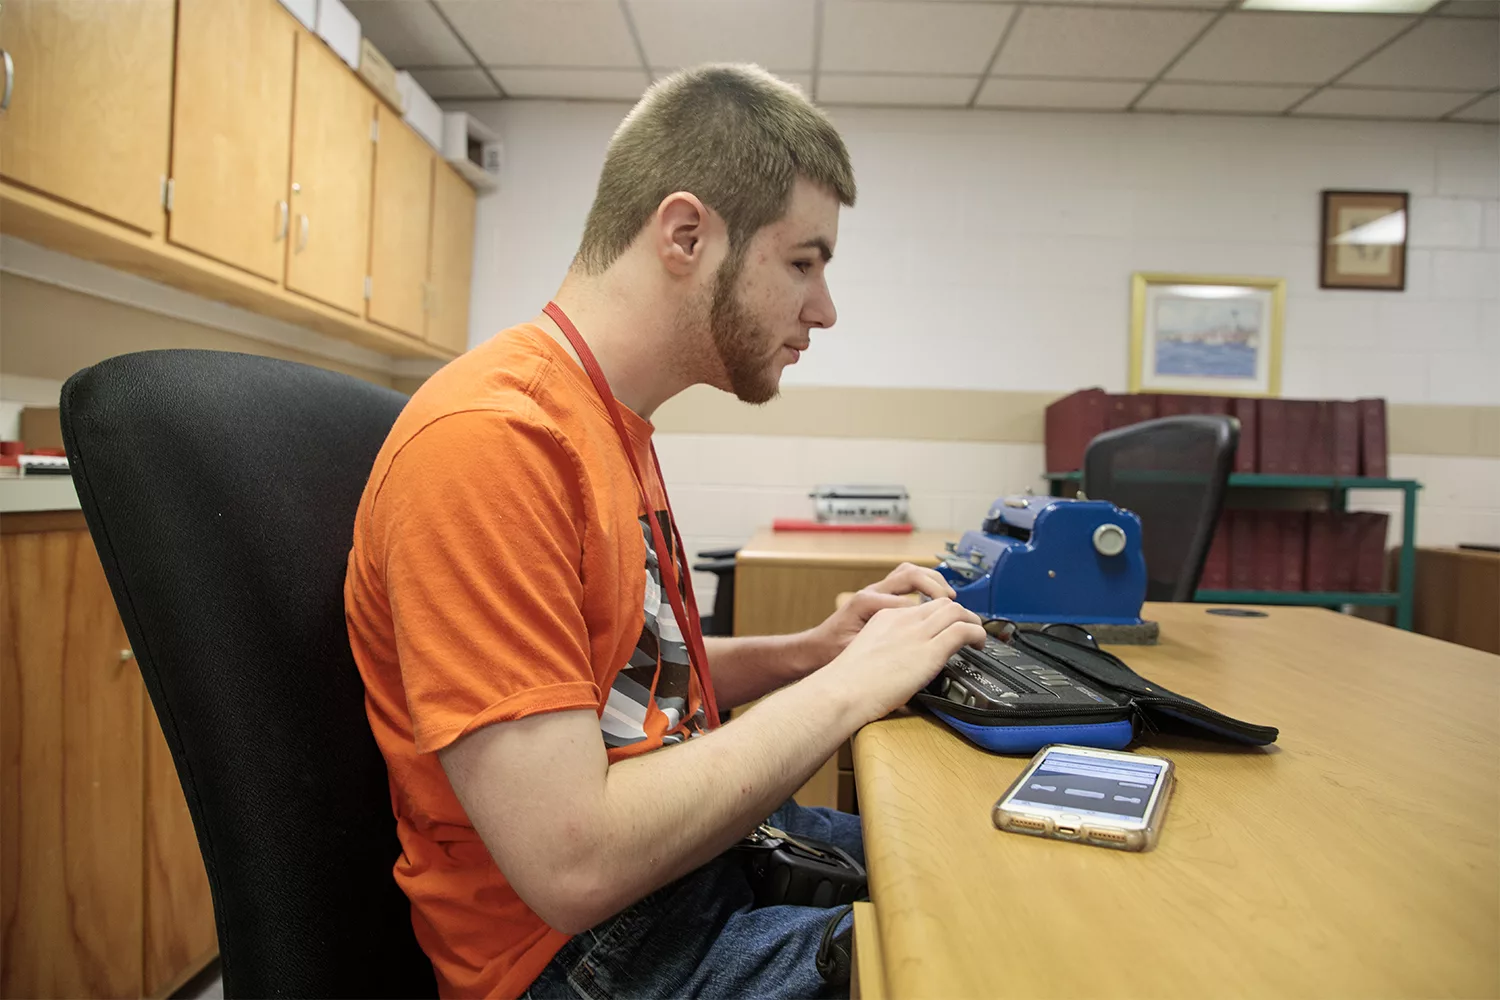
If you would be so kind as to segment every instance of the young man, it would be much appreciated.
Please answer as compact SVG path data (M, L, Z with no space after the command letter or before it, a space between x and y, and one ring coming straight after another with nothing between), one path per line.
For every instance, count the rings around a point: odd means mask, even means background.
M578 255L553 303L531 322L503 332L433 375L405 408L377 460L359 509L346 584L346 614L373 729L388 763L402 852L394 874L411 900L414 929L446 996L814 995L827 988L813 961L830 911L792 904L757 908L733 845L773 812L783 830L831 841L863 859L857 817L781 804L858 728L906 702L961 644L983 642L983 631L935 572L904 565L811 631L791 636L702 640L671 581L685 576L650 447L652 412L687 386L706 382L756 404L775 396L781 373L836 316L824 276L836 242L839 207L856 197L847 150L834 128L798 91L754 67L713 66L682 72L653 86L613 136ZM770 695L719 729L716 711Z

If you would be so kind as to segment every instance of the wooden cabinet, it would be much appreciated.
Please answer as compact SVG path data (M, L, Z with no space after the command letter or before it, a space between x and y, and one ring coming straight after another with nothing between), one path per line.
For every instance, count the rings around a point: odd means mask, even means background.
M476 198L464 181L349 68L275 0L3 0L0 4L0 44L14 60L16 84L9 111L0 111L0 232L354 343L392 357L447 358L465 350Z
M216 953L216 936L207 882L182 794L96 553L78 511L55 514L7 514L0 532L0 707L0 997L113 997L163 994L199 969Z
M0 646L0 682L3 686L3 750L0 754L4 807L0 827L0 913L5 931L0 991L6 997L135 995L141 986L142 894L142 689L134 663L121 657L127 644L103 572L86 531L0 534L0 629L7 638Z
M0 115L0 176L149 233L159 233L163 225L163 185L167 176L170 130L174 0L7 0L0 11L0 46L11 57L14 75L10 107Z
M463 353L468 347L469 299L474 246L476 196L468 183L446 164L437 164L433 172L431 256L428 281L429 287L426 337L430 342L456 353Z
M272 0L179 0L169 239L178 244L273 281L281 280L290 212L287 202L292 105L294 42L298 28L293 18Z
M363 83L322 41L305 33L298 39L293 119L290 206L291 249L287 256L286 287L356 314L362 313L369 244L375 98Z
M173 761L150 700L144 703L144 985L143 996L164 996L174 991L185 979L202 969L217 952L216 928L211 895L196 836Z
M435 155L431 148L391 110L382 105L378 111L378 140L376 149L370 261L371 291L367 314L371 321L419 338L424 335L431 228L432 188Z

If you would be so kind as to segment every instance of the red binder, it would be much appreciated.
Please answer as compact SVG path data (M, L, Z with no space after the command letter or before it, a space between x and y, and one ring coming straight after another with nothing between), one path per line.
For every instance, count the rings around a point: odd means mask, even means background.
M1259 399L1258 404L1258 472L1284 475L1291 471L1286 453L1288 416L1287 407L1288 401L1276 399Z
M1236 590L1256 590L1255 556L1256 546L1256 512L1247 510L1229 510L1230 550L1230 587Z
M1224 400L1228 405L1227 411L1238 419L1240 424L1240 433L1237 453L1235 458L1234 473L1253 473L1260 470L1259 464L1258 411L1258 400L1251 398L1235 398Z
M1163 417L1192 414L1229 414L1229 400L1225 397L1202 395L1178 394L1164 394L1156 394L1156 416Z
M1336 545L1336 514L1325 511L1316 511L1308 513L1306 528L1306 548L1304 564L1304 585L1306 590L1314 592L1325 592L1340 589L1331 585L1330 581L1334 563L1337 556Z
M1309 416L1310 428L1304 440L1304 467L1307 474L1332 476L1336 474L1335 447L1335 414L1334 403L1330 401L1315 401L1304 407Z
M1360 413L1360 453L1361 475L1374 478L1384 478L1388 476L1387 423L1385 399L1371 398L1357 401Z
M1282 512L1270 510L1255 511L1255 549L1253 561L1255 569L1255 590L1274 591L1280 589L1281 577L1281 544Z
M1353 591L1367 593L1382 592L1385 588L1385 552L1389 516L1385 513L1362 511L1350 515L1354 522L1355 548Z
M1215 531L1199 582L1199 588L1207 590L1221 590L1228 589L1230 585L1229 575L1231 560L1231 531L1229 523L1230 511L1224 511L1221 515Z
M1309 400L1284 400L1283 404L1286 416L1283 430L1284 438L1282 445L1286 472L1295 475L1313 474L1311 466L1318 460L1320 449L1314 442L1318 439L1318 402Z
M1333 414L1333 448L1334 474L1343 477L1354 477L1360 475L1360 408L1357 402L1340 400L1331 403Z
M1305 563L1307 532L1307 513L1300 511L1281 511L1280 538L1281 543L1280 562L1281 575L1276 589L1283 591L1301 591L1305 589Z
M1075 392L1048 405L1045 412L1045 450L1046 472L1064 472L1081 470L1085 450L1092 439L1106 429L1106 394L1100 388L1090 388Z
M1358 523L1353 515L1346 513L1337 513L1333 515L1335 556L1329 570L1328 590L1334 592L1350 592L1354 590L1355 568L1358 546Z
M1112 394L1108 396L1107 429L1113 429L1153 419L1157 416L1157 404L1158 396L1154 394Z

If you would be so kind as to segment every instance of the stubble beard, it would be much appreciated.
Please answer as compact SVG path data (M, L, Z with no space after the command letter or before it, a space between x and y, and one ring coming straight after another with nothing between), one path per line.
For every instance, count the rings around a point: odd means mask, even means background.
M741 401L757 405L769 402L779 395L779 370L772 364L774 353L766 354L766 346L769 338L764 327L739 300L735 290L744 259L744 254L731 254L717 270L709 313L709 326L714 346L728 380L730 390Z

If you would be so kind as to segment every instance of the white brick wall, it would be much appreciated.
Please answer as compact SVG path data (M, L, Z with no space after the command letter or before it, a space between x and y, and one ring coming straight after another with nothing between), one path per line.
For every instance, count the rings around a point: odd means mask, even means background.
M844 212L831 285L841 318L786 375L790 384L1064 390L1094 383L1119 392L1126 386L1130 273L1145 270L1280 276L1288 281L1283 391L1295 397L1384 395L1394 402L1500 405L1500 131L1491 126L1239 118L982 112L961 113L850 109L835 113L853 155L860 192L858 207ZM720 436L662 435L662 458L688 543L695 548L736 545L774 516L807 514L807 490L816 482L859 480L905 482L922 527L973 527L993 495L1040 484L1041 446ZM507 157L499 192L481 199L471 332L475 342L535 312L558 284L577 244L607 141L626 109L623 105L511 102L465 105L503 135ZM1406 190L1413 197L1407 289L1403 294L1318 289L1319 191L1325 188ZM1418 538L1427 544L1500 539L1500 461L1393 455L1393 473L1424 479Z

